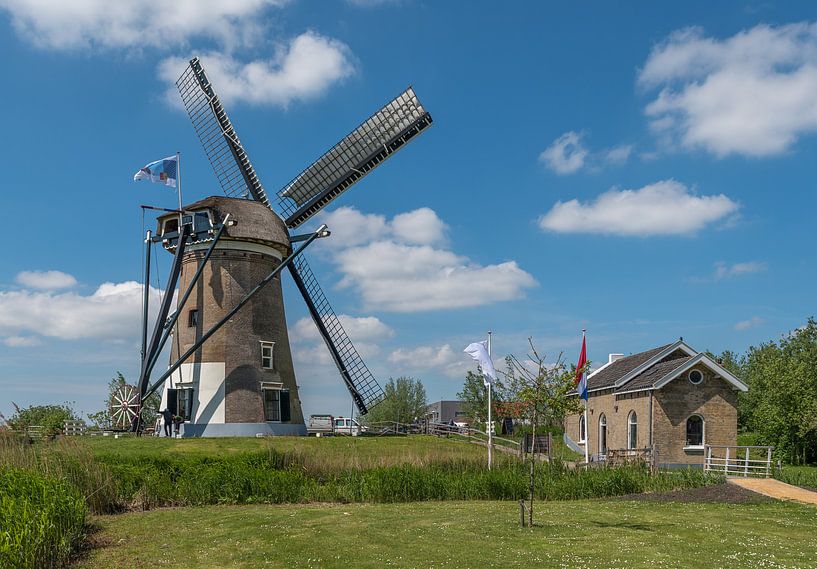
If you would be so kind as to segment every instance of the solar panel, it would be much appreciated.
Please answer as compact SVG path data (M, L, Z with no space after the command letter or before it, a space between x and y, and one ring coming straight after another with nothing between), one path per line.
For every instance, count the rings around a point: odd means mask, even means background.
M286 217L287 226L293 228L303 223L390 156L432 123L432 118L425 110L411 87L376 112L298 175L278 193L280 207Z

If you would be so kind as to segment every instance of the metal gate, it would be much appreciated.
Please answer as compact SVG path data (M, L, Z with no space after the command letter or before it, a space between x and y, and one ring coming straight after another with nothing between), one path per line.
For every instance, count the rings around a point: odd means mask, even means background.
M719 473L729 476L752 477L760 477L769 478L773 475L772 462L772 451L774 447L768 446L725 446L705 445L705 453L704 468L705 472Z

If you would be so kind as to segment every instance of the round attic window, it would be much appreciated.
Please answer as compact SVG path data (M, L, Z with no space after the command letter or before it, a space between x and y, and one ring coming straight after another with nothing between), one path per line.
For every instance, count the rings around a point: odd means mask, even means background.
M689 372L688 377L689 381L696 386L702 382L704 377L702 371L694 369Z

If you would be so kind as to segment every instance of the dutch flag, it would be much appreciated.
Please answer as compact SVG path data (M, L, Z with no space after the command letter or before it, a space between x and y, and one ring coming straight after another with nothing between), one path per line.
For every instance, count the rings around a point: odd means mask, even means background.
M587 361L586 354L586 340L584 332L583 333L582 345L576 369L576 376L575 383L576 389L581 398L588 401L587 375L584 369Z

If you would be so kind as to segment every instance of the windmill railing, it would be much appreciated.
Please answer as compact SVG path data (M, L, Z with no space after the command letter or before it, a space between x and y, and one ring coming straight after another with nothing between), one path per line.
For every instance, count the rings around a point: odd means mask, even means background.
M751 477L759 477L768 478L773 475L772 456L774 447L770 446L728 446L706 445L704 456L704 472L722 474L726 476Z

